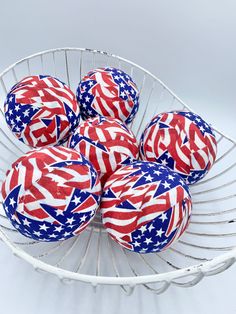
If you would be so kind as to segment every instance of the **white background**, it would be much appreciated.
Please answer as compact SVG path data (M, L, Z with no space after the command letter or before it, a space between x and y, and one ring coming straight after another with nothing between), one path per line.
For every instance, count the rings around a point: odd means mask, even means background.
M50 48L69 46L85 47L103 50L117 54L138 63L158 76L174 91L196 111L200 113L210 122L236 139L236 126L235 122L236 110L236 90L235 86L236 66L235 58L236 54L235 20L236 4L234 0L196 0L180 0L176 1L164 0L129 1L125 0L114 1L104 0L99 1L91 0L82 1L76 0L4 1L0 0L0 71L10 64L27 55ZM165 294L158 296L148 293L143 289L137 289L131 297L126 297L119 288L103 288L95 294L90 286L79 284L64 286L56 279L49 275L43 276L34 272L30 265L12 256L8 249L0 242L0 313L6 314L37 313L93 313L148 313L182 313L230 313L236 313L235 293L236 265L221 275L206 279L195 287L186 289L170 288Z

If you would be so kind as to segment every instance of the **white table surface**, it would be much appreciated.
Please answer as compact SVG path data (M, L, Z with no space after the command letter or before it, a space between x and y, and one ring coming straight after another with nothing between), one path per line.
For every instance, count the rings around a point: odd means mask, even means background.
M0 0L1 8L0 16L1 46L0 70L22 57L38 51L54 47L67 46L90 47L113 52L132 60L152 71L206 119L236 139L235 71L235 57L236 53L235 30L236 24L235 15L236 1L194 0L180 0L175 2L155 0L145 2L137 0L112 2L107 0L88 0L83 2L76 0L47 1L43 0L39 2L24 0L17 2ZM91 286L83 284L65 285L51 275L42 275L35 272L30 265L12 255L8 248L0 241L0 313L9 314L18 313L50 314L93 313L126 313L131 314L147 313L216 314L226 313L231 314L236 312L235 294L236 274L236 265L222 274L205 279L195 287L184 289L172 287L159 297L142 289L137 288L132 296L125 296L118 287L103 287L94 294Z

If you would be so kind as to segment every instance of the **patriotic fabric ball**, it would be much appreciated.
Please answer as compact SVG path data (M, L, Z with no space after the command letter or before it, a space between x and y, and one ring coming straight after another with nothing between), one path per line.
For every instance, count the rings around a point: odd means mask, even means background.
M41 241L55 241L67 239L77 235L83 231L94 216L99 205L101 194L101 185L97 173L89 161L88 161L80 154L73 150L63 147L50 147L32 151L17 160L8 172L5 180L2 186L3 206L7 216L10 220L12 224L19 232L28 237Z
M191 198L188 187L180 176L168 168L155 163L142 161L137 161L131 165L122 167L113 174L106 183L103 194L101 204L101 208L103 223L109 234L115 241L127 249L135 252L142 253L158 252L163 250L170 246L174 241L180 237L188 225L192 207Z
M187 184L194 184L205 176L215 162L217 150L217 145L215 136L209 124L204 121L201 117L191 112L174 111L156 115L146 127L141 137L140 144L140 155L142 160L154 161L166 166L175 171L185 179Z
M113 118L99 116L87 120L80 124L75 133L71 137L68 142L68 147L75 149L86 157L93 165L99 174L103 185L107 179L115 170L123 165L128 164L138 158L138 144L132 132L122 123L118 120Z
M70 90L68 86L56 78L46 75L39 75L35 76L30 76L23 79L15 85L12 88L8 94L4 106L5 118L8 125L16 137L24 143L32 147L42 147L48 145L54 145L63 143L68 138L70 134L77 126L80 120L79 109L74 93Z
M113 117L119 119L127 124L133 120L138 110L139 104L139 92L135 83L129 75L119 69L107 67L108 68L100 68L89 72L81 81L77 89L77 100L80 105L81 114L84 120L85 119L99 115Z

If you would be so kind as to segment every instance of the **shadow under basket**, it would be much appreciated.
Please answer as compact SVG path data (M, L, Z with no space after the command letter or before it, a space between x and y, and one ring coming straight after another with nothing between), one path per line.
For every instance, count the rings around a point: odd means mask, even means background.
M236 254L236 234L235 230L236 214L236 193L235 150L236 142L214 128L218 146L218 156L215 164L207 176L190 188L193 199L193 207L190 225L182 237L166 251L160 253L138 254L127 251L110 239L101 223L99 215L93 220L86 230L77 237L65 241L50 243L37 242L23 236L16 231L6 217L1 202L0 217L0 237L10 248L14 254L31 264L36 270L53 274L59 278L63 283L70 283L76 281L89 283L95 288L101 285L119 285L125 293L131 294L137 285L142 285L147 289L157 294L161 294L172 285L180 287L190 287L196 284L206 276L214 275L227 269L235 262ZM0 120L0 184L4 181L6 171L16 159L30 149L14 137L6 124L3 111L3 104L7 93L13 85L25 76L40 74L47 74L57 77L66 83L75 91L79 81L88 71L98 67L110 66L119 68L132 76L140 91L140 107L135 120L131 123L131 127L138 140L147 123L156 113L172 110L192 110L153 74L139 66L123 58L97 50L74 48L59 48L38 53L23 59L12 65L0 74L0 93L1 97Z

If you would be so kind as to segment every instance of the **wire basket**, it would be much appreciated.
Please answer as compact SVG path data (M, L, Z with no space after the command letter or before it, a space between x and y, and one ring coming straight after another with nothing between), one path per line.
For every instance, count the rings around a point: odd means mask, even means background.
M177 243L164 252L143 255L127 251L110 239L102 225L100 220L97 216L82 234L74 238L55 243L46 243L33 241L19 234L12 226L6 217L1 202L0 217L0 237L11 249L13 254L23 259L32 265L36 270L53 274L60 278L64 284L76 281L90 283L95 289L100 285L119 285L128 294L132 293L136 285L142 285L147 289L157 294L161 294L171 285L182 287L190 287L196 284L206 276L214 275L228 269L236 260L236 248L235 216L236 210L235 201L236 197L235 152L236 141L226 136L214 128L218 144L218 158L213 168L204 179L190 188L193 198L193 207L191 221L187 230ZM29 150L27 146L15 139L4 120L3 107L4 99L11 86L25 76L39 74L48 74L57 77L68 84L75 91L78 83L83 76L90 70L98 67L111 66L119 68L131 75L138 86L140 91L140 107L135 121L130 125L138 140L145 126L156 113L173 109L184 110L191 109L156 77L148 71L130 61L120 57L100 51L80 48L59 48L41 52L20 60L1 73L0 78L0 93L1 97L0 118L0 184L4 179L6 171L16 159Z

